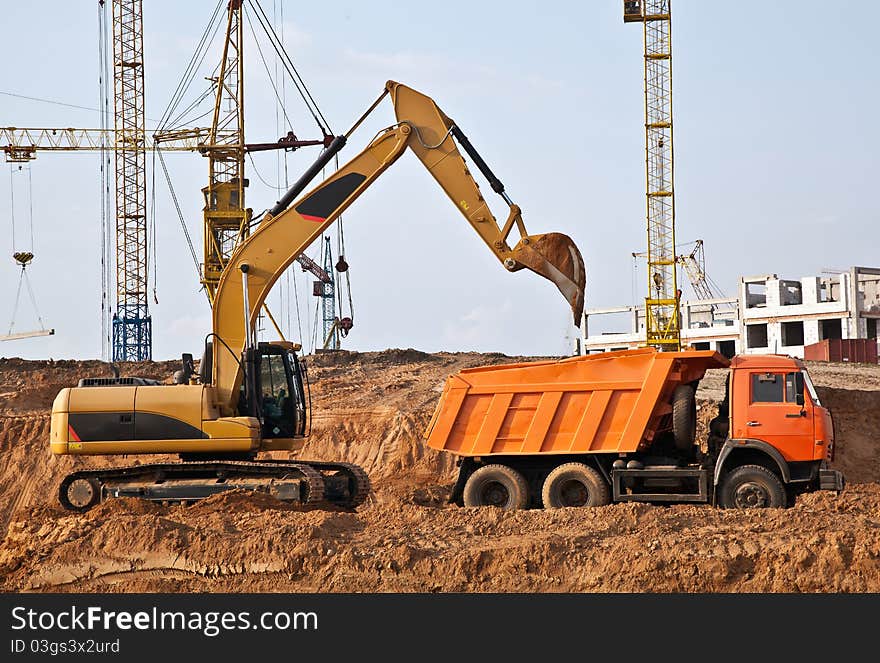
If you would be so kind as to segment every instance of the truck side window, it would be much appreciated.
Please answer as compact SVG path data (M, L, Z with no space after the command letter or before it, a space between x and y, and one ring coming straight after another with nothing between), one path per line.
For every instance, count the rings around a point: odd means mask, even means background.
M755 403L763 402L768 403L782 403L784 399L783 382L783 375L771 373L754 373L752 376L752 402Z
M803 403L804 391L804 385L803 380L797 378L802 374L798 373L787 373L785 380L786 402L794 404L797 403ZM798 398L800 395L800 401Z
M785 398L786 402L793 403L796 401L796 392L793 373L788 373L785 377Z

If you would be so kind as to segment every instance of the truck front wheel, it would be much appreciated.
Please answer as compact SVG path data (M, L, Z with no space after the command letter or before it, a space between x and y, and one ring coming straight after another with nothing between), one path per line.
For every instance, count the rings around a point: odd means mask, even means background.
M674 391L672 404L673 408L672 416L675 447L681 451L688 451L692 448L695 441L697 420L695 394L694 388L689 385L679 385Z
M529 498L529 491L527 482L521 473L508 466L497 464L482 466L471 474L464 486L463 495L463 502L466 507L494 506L507 510L523 509L528 504Z
M611 501L609 486L596 470L582 463L573 462L560 465L550 472L543 485L542 494L544 508L581 507L587 506L591 507L609 505Z
M786 492L782 481L771 471L761 466L755 465L744 465L733 470L722 479L719 494L719 504L724 508L782 508L786 506Z

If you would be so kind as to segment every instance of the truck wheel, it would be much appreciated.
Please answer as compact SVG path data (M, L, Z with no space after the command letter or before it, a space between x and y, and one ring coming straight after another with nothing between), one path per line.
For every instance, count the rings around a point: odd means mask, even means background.
M470 475L465 485L463 493L464 506L473 507L492 506L508 510L522 509L527 505L529 498L529 491L527 482L521 473L505 465L495 464L481 467Z
M544 508L579 507L590 507L603 506L611 503L611 496L608 484L596 470L582 463L574 462L560 465L550 472L543 485L542 494Z
M672 418L674 439L676 448L682 451L687 451L691 449L695 441L696 433L696 406L694 389L689 385L679 385L674 391L672 404L673 408Z
M761 466L755 465L744 465L733 470L722 479L719 495L719 504L725 508L784 508L787 503L787 495L782 481L771 471Z

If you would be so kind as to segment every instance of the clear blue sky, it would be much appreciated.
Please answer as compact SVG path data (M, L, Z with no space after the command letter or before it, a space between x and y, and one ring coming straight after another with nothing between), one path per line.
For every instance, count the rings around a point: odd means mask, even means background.
M640 27L622 24L620 1L395 3L388 0L368 2L283 3L287 48L335 131L344 131L392 78L429 94L468 134L522 208L530 232L562 231L575 238L588 269L587 307L633 303L632 252L645 250L641 49ZM681 241L704 238L709 275L731 294L740 275L772 272L795 278L829 268L880 264L876 171L878 148L878 4L861 2L723 3L675 0L673 24L677 234ZM552 285L528 273L506 274L415 159L408 154L345 214L346 235L357 322L344 347L363 351L405 346L431 351L481 350L520 354L566 353L573 333L567 307ZM29 270L43 317L57 336L3 344L0 356L87 358L100 356L100 229L97 155L82 153L41 155L32 167L36 259ZM97 0L53 1L4 5L5 37L0 42L0 90L90 107L97 105ZM155 359L172 358L186 351L198 353L211 319L161 176L157 188L158 304L152 304ZM147 116L160 117L215 5L213 1L144 0ZM0 95L0 126L96 127L97 113ZM275 102L256 50L248 44L247 140L275 140ZM18 278L10 232L10 175L6 164L0 182L0 258L0 333L5 333ZM196 154L167 156L192 236L201 237L201 190L206 178L206 161ZM279 194L260 180L278 183L276 156L258 157L247 199L256 212L272 204ZM387 103L350 142L342 156L348 159L394 118ZM316 133L301 104L289 93L288 111L301 138ZM315 312L306 277L298 276L304 330ZM288 157L291 180L317 155L304 150ZM280 14L281 0L262 0L268 14ZM504 205L483 185L497 215L504 215ZM35 326L25 305L17 328Z

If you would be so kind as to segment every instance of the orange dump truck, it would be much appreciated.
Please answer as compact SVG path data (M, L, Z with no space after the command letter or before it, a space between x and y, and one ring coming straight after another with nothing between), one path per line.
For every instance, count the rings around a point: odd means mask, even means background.
M660 352L646 348L563 359L468 369L449 378L426 434L428 446L459 456L460 473L451 500L467 506L494 505L502 508L592 506L630 500L657 502L710 502L725 507L785 507L801 492L818 489L843 490L844 477L827 466L833 458L834 435L831 414L821 404L802 361L783 355L742 355L730 360L713 351ZM725 397L702 445L696 442L696 388L708 369L729 368Z

